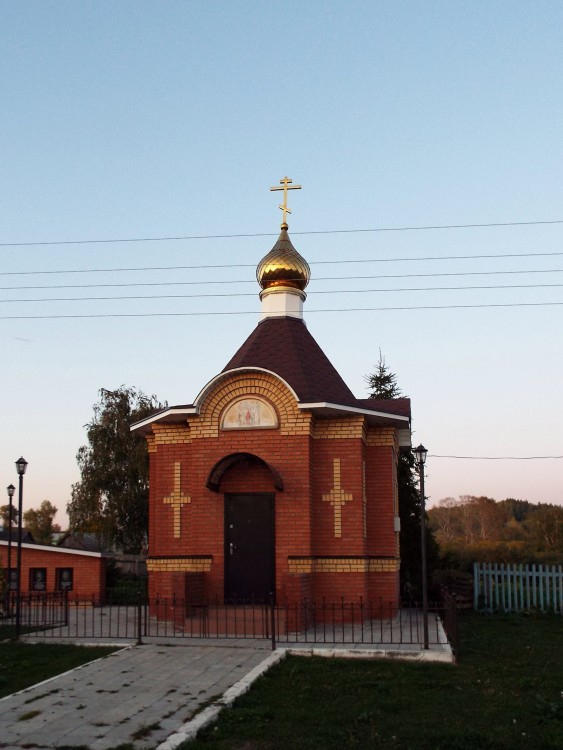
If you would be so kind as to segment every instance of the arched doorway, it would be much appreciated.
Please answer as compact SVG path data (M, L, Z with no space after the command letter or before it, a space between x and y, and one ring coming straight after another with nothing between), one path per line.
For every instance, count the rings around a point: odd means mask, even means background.
M275 468L256 455L242 452L224 457L211 469L206 486L216 492L224 492L224 591L225 601L242 601L267 602L275 591L275 493L270 490L283 491L283 481ZM259 491L247 491L247 488L255 489Z

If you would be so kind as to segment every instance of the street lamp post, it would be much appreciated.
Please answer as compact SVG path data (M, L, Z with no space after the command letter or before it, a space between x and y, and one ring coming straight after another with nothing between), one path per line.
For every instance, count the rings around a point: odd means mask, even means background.
M9 606L11 591L11 573L12 569L11 562L12 532L13 510L13 497L15 492L15 488L13 484L7 486L7 491L9 499L9 511L8 534L8 575L7 601Z
M424 477L424 466L428 451L421 443L418 447L413 449L416 466L419 474L420 492L420 515L421 537L421 565L422 587L423 625L423 629L424 649L428 649L429 645L428 632L428 602L427 579L426 540L425 498Z
M19 641L21 621L20 623L21 607L21 567L22 539L22 525L23 485L23 477L26 471L28 463L22 456L16 463L16 467L19 478L18 513L18 529L17 552L17 568L16 591L16 616L15 639Z

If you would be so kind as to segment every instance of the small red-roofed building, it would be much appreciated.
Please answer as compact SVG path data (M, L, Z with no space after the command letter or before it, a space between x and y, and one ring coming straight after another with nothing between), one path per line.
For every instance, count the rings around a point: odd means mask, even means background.
M303 319L303 302L310 273L308 264L293 247L284 222L278 241L256 268L262 307L261 321L220 373L204 386L192 405L169 407L132 426L147 438L150 460L149 541L147 564L150 596L187 598L193 601L268 601L272 593L277 601L361 601L398 605L400 556L397 464L400 448L410 446L410 403L408 399L374 400L356 399L309 331Z
M106 558L104 553L32 543L25 534L21 549L21 559L22 563L20 583L22 594L66 592L72 600L103 600L105 596ZM14 594L17 589L17 530L14 529L10 541L6 531L0 537L0 558L6 577L7 588Z

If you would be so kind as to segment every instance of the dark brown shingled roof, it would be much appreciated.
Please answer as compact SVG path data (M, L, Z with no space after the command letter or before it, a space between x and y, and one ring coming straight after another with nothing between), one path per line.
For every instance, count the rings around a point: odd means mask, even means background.
M259 324L221 372L243 368L261 368L275 373L292 387L302 404L317 403L379 412L394 417L410 417L410 398L390 399L356 399L350 390L310 333L301 319L288 317L268 317ZM194 410L194 405L169 406L155 413L152 419L146 419L131 428L150 432L150 424L154 421L176 422L185 420L185 415L175 415L174 410ZM320 411L326 415L336 411L333 407L322 407Z
M316 402L326 402L343 405L356 406L357 400L308 330L303 321L292 317L271 317L261 321L222 371L245 367L260 367L274 372L291 386L301 403Z

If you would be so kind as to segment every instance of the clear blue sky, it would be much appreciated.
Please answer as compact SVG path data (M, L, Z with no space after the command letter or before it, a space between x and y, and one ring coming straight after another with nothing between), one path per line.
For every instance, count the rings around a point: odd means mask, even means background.
M563 221L563 4L559 2L257 2L19 1L1 3L0 75L2 175L0 186L0 332L2 338L0 468L4 483L16 482L14 462L22 453L29 462L25 495L27 507L48 498L63 511L78 475L75 458L100 387L135 386L171 403L190 403L203 385L220 371L257 322L259 306L253 268L274 243L281 216L269 187L287 174L304 188L290 195L290 235L314 271L304 314L310 330L358 397L367 396L364 379L382 352L413 404L414 441L429 447L427 490L432 502L464 493L563 503L563 460L480 461L437 458L432 456L563 456L562 417L563 224L350 233L329 231L494 223ZM168 241L38 245L15 244L206 235L260 235ZM222 315L50 318L42 316L218 312ZM100 269L232 265L226 268L93 272ZM225 296L95 300L77 298L191 294ZM27 287L122 284L130 286L33 289ZM474 307L480 305L524 303L530 306ZM509 288L436 289L437 287L513 287Z

